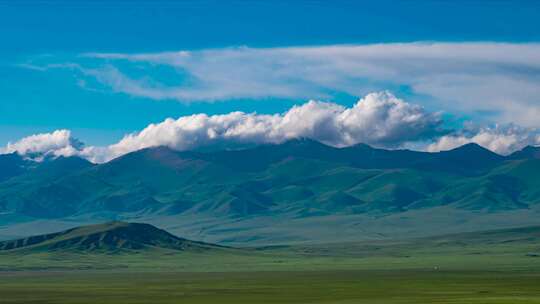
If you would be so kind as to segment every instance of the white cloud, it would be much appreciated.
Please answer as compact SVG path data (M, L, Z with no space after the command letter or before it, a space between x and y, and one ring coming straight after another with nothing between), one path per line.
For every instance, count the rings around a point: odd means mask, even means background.
M335 146L349 146L360 142L385 147L397 147L406 142L433 138L440 133L442 121L439 114L425 111L422 107L408 103L387 92L370 93L352 107L348 108L332 103L313 101L292 108L283 114L265 115L253 113L234 112L222 115L214 115L198 114L174 119L170 118L160 123L150 125L139 132L126 135L118 143L105 147L84 147L72 138L69 131L61 130L46 134L40 134L27 137L4 148L4 153L17 152L24 155L78 155L95 162L103 162L130 152L153 146L166 146L178 150L189 150L212 144L231 143L280 143L289 139L307 137Z
M452 149L467 143L475 142L499 154L507 154L520 149L527 145L540 145L540 133L539 129L525 128L514 125L498 125L491 127L479 127L468 124L462 129L453 131L443 130L443 122L440 114L427 111L420 106L406 102L387 92L369 93L350 108L328 102L312 101L293 107L284 113L269 115L253 113L235 112L219 115L196 114L175 119L169 118L159 123L149 125L139 132L126 135L118 142L109 146L100 147L94 146L84 147L82 143L73 137L68 129L29 136L0 149L0 153L11 153L15 152L33 159L40 160L46 157L70 156L77 155L96 163L102 163L130 152L150 147L166 146L176 150L191 150L215 144L224 145L271 143L280 143L290 139L305 137L317 140L336 147L348 146L360 143L386 148L415 147L433 152Z
M71 156L79 154L82 147L82 143L71 136L71 132L68 130L57 130L51 133L45 133L32 135L21 139L13 143L9 142L6 147L0 149L0 154L12 153L16 152L17 153L39 161L46 157L51 156L55 157L62 156Z
M540 44L488 43L469 43L398 43L363 45L351 45L257 49L247 47L209 50L171 52L148 54L86 54L80 60L95 60L103 65L85 73L118 92L154 99L176 99L184 102L221 100L231 98L254 98L275 97L298 98L326 98L329 92L340 91L356 96L362 95L369 91L385 89L391 86L409 86L414 93L431 98L446 110L469 113L490 112L498 123L518 123L525 126L540 127L540 122L537 118L540 113ZM160 82L158 72L153 68L160 65L168 66L178 70L178 85L166 85ZM136 65L147 64L145 78L135 78L120 70L119 60Z
M539 130L518 127L513 124L508 126L500 126L477 128L471 128L462 130L456 134L446 135L441 137L435 142L428 146L427 150L432 152L450 150L468 143L475 143L499 154L506 155L530 145L540 145L540 134Z
M228 114L211 116L200 114L182 117L178 119L168 119L158 124L151 124L140 132L128 135L117 143L108 147L110 157L115 157L133 151L152 146L167 146L177 150L188 150L219 142L248 143L279 143L293 138L308 137L335 146L347 146L362 142L378 146L395 147L405 142L429 138L440 132L441 121L438 113L429 113L419 106L409 104L387 92L369 94L350 109L333 103L310 101L300 106L295 106L284 114L262 115L253 113L233 112Z

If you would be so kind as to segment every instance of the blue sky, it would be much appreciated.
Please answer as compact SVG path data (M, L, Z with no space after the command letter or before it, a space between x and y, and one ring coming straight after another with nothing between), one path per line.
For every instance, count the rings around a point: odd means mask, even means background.
M267 114L284 112L311 99L326 101L348 107L370 92L388 90L405 101L420 105L430 112L442 111L445 118L441 128L450 129L468 120L505 131L516 127L493 127L494 124L514 124L526 128L538 128L533 115L539 110L536 96L540 74L535 55L540 39L540 5L535 1L303 1L0 1L0 146L29 135L67 129L88 145L104 146L118 142L126 133L137 132L150 124L195 113L224 114L234 111L254 112ZM342 69L348 60L371 73ZM188 51L190 59L177 64L179 51ZM446 92L445 83L454 84L453 89ZM383 44L381 50L368 47L375 44ZM455 75L460 77L444 78L439 75ZM404 49L416 54L413 59ZM489 83L498 88L492 93ZM486 53L486 61L478 54ZM405 43L404 48L394 43Z

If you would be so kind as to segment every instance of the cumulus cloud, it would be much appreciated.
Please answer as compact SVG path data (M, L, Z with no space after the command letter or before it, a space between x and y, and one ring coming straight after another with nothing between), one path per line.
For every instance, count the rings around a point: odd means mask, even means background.
M90 60L99 67L84 71L85 75L93 78L117 92L153 99L176 99L184 102L220 100L234 98L258 98L273 97L296 98L326 98L333 92L344 92L354 96L360 96L370 91L383 89L393 86L407 86L416 94L429 97L446 110L470 113L490 112L498 123L517 123L530 127L540 127L540 122L537 118L540 113L540 44L488 43L400 43L306 47L291 47L260 49L247 47L143 54L107 54L101 53L85 54L80 60ZM170 67L179 73L175 85L165 85L159 78L159 67ZM138 78L131 75L124 67L131 65L144 68L145 76Z
M418 105L409 103L385 91L368 94L351 107L345 107L332 102L311 101L295 106L283 113L270 115L253 113L235 112L219 115L195 114L174 119L169 118L159 123L151 124L141 131L126 135L118 142L108 146L85 146L71 135L70 130L58 130L53 132L29 136L0 149L0 153L17 153L36 160L41 160L47 157L70 156L80 156L96 163L102 163L125 154L145 148L159 146L166 146L179 151L196 149L210 145L279 143L296 138L310 138L333 146L340 147L363 143L385 148L417 147L432 152L452 149L467 143L475 142L499 154L507 154L520 149L527 145L540 145L540 133L539 129L525 128L514 125L496 125L492 127L480 127L469 124L458 130L446 130L440 113L430 112Z
M13 153L17 153L32 159L40 161L47 157L69 156L78 155L83 147L83 144L79 141L71 136L71 132L68 130L57 130L51 133L45 133L32 135L21 139L13 143L9 142L4 148L0 148L0 154Z
M144 148L155 146L167 146L177 150L187 150L221 142L240 143L280 143L293 138L305 137L314 139L333 146L347 146L362 142L378 146L395 147L405 142L430 138L442 132L440 115L436 113L429 113L419 106L410 104L387 92L370 93L349 109L333 103L311 101L299 106L295 106L283 114L263 115L252 113L234 112L222 115L213 115L199 114L166 120L157 124L151 124L140 132L127 135L117 143L107 148L109 157L113 157Z
M494 152L504 155L510 154L515 151L520 150L529 145L535 146L540 144L540 131L536 129L523 128L513 125L509 125L503 126L497 125L493 127L468 127L454 134L442 136L438 140L427 147L427 151L435 152L439 151L450 150L468 143L476 143Z
M151 124L139 132L124 136L118 143L105 147L85 147L72 137L68 130L60 130L52 133L29 136L15 143L9 143L3 152L17 152L24 155L46 155L63 156L78 155L95 162L103 162L130 152L149 147L166 146L178 150L196 149L208 145L226 143L280 143L290 139L304 137L311 138L333 146L347 146L359 143L365 143L382 147L397 147L406 142L430 139L442 133L442 122L439 113L432 113L417 105L408 103L387 92L370 93L349 108L333 103L317 101L312 101L293 107L283 114L266 115L254 113L234 112L221 115L196 114L175 119L170 118L156 124Z

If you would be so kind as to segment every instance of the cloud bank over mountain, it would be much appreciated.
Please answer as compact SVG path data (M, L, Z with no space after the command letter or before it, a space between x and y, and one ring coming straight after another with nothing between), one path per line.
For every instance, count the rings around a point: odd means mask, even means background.
M80 154L83 146L83 143L71 136L71 131L67 130L57 130L53 132L33 135L21 139L13 143L9 143L4 147L0 149L0 154L17 153L37 160L41 160L46 157L71 156Z
M217 144L247 144L280 143L290 139L305 137L338 147L364 143L383 148L401 148L413 144L428 151L448 150L469 142L474 142L501 154L506 154L522 148L527 145L540 145L540 133L535 129L514 126L476 127L467 124L464 129L450 130L445 127L441 114L428 111L419 105L408 103L388 92L369 93L352 107L346 107L333 103L317 101L311 101L293 107L284 113L270 115L253 113L235 112L219 115L196 114L175 119L169 118L159 123L149 125L139 132L126 135L117 143L102 147L90 146L86 147L78 140L74 138L69 130L58 130L51 133L33 135L12 143L1 149L1 153L17 153L39 160L49 156L53 157L77 155L98 163L107 161L130 152L149 147L166 146L178 150L190 150Z
M467 126L462 130L457 131L451 134L440 137L437 141L427 146L427 151L433 152L452 149L468 143L475 143L497 153L505 155L521 149L528 145L536 146L540 144L540 132L537 130L525 128L513 125L507 125L505 126L497 125L493 127L481 127Z
M114 155L119 155L146 147L164 145L179 150L188 150L219 142L250 143L280 143L292 138L307 137L335 146L347 146L362 142L379 146L392 147L398 146L405 142L430 138L441 132L441 120L438 113L428 113L420 106L409 104L387 92L369 94L349 109L333 103L311 101L299 106L295 106L283 114L263 115L252 113L235 112L223 115L212 115L200 114L182 117L176 120L168 119L161 123L150 125L139 133L127 135L119 142L109 147L109 151Z

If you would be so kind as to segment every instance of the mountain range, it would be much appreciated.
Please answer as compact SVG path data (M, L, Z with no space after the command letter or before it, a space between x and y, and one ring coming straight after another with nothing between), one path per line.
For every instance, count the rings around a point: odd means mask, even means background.
M298 139L279 144L271 144L235 150L177 151L164 147L149 148L127 154L107 163L97 165L77 157L61 157L34 163L16 154L0 155L0 238L5 239L55 231L80 225L115 220L125 220L149 223L189 238L230 245L271 244L340 241L429 235L540 224L540 147L529 147L508 156L501 156L472 143L453 150L435 153L379 149L363 144L342 148L331 147L309 139Z

